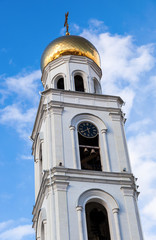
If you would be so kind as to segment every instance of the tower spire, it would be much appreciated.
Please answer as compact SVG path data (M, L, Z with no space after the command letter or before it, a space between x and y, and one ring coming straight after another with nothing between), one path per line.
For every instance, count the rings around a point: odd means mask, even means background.
M69 28L68 19L69 12L65 13L65 19L64 28L66 25L66 35L70 35L69 31L68 33Z

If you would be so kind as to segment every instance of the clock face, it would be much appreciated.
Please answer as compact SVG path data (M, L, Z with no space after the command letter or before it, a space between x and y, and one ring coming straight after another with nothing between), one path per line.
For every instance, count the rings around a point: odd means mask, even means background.
M90 122L83 122L78 125L78 130L81 135L88 138L93 138L97 136L98 132L98 131L95 125Z

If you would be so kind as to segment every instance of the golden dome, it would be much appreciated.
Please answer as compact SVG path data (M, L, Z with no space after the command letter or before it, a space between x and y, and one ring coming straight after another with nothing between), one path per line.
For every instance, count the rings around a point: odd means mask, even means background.
M49 44L45 50L42 55L41 62L41 68L42 72L43 70L48 64L50 62L62 56L67 55L74 55L83 56L87 57L91 59L100 67L100 58L99 54L97 50L93 45L93 44L84 38L79 36L69 35L65 35L67 36L63 36L56 39Z

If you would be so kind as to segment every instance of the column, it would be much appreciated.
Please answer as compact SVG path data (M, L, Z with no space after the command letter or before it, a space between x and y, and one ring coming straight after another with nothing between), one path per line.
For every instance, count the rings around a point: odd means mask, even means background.
M104 150L105 156L107 167L107 171L111 171L110 162L109 158L108 149L106 135L107 129L102 129L101 131L103 140Z
M79 232L79 240L83 240L83 230L82 215L82 211L83 207L81 206L77 206L76 209L78 214L78 218Z
M119 224L118 213L119 209L117 208L115 208L111 211L113 211L114 218L116 231L116 240L121 240L120 228Z
M39 173L40 175L39 166L39 160L37 157L34 162L35 164L34 168L35 170L35 200L37 197L40 185L40 178Z
M47 240L48 239L47 234L47 221L45 220L43 220L44 230L44 240Z
M73 164L75 169L76 169L80 168L78 167L77 156L76 146L75 137L75 127L73 126L68 127L70 128L71 134L72 145L73 157Z

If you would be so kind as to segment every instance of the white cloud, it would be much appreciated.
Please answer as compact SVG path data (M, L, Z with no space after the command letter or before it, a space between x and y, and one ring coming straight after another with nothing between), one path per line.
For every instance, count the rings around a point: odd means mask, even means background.
M93 34L97 33L96 34L100 32L105 32L108 28L104 23L104 22L97 19L90 19L88 23L89 23L88 31L91 33L95 33Z
M15 128L18 133L19 133L21 137L27 140L28 140L28 136L30 136L33 122L35 118L36 112L37 109L35 107L26 109L27 110L22 109L22 105L21 107L17 105L13 104L15 105L10 105L5 107L4 109L0 110L0 123Z
M11 124L15 122L17 124L17 123L19 124L30 123L34 121L34 117L36 112L36 108L32 108L28 109L24 112L22 112L22 108L21 110L18 105L10 105L4 108L5 109L0 110L0 122L2 123L6 123ZM19 127L17 125L15 126Z
M155 60L151 53L153 52L153 45L136 46L134 43L133 38L130 36L110 35L112 34L108 33L95 34L91 33L87 30L84 30L82 35L91 40L95 45L100 53L104 80L113 82L118 80L121 84L121 79L127 82L132 83L139 80L140 74L144 73L150 70L154 66Z
M23 226L18 226L14 228L7 230L1 233L0 234L0 240L11 240L9 239L16 240L21 240L25 237L30 235L34 235L34 230L33 230L31 225L21 225Z
M6 78L5 81L7 88L10 93L15 93L19 95L19 96L23 96L25 99L28 98L30 98L32 101L32 97L35 102L36 100L36 96L38 96L37 88L38 88L40 81L41 75L41 71L39 70L37 70L30 73L23 73L23 72L18 74L18 75L11 77Z
M138 86L139 82L145 80L141 77L153 68L155 63L155 59L153 53L154 48L152 44L137 46L131 36L112 35L108 32L96 34L98 33L87 29L84 29L81 35L90 40L97 48L100 54L101 60L101 66L103 74L101 82L103 91L106 94L119 95L123 98L126 103L125 110L128 116L133 105L133 102L136 94L136 90ZM102 22L98 23L102 25Z
M27 155L22 155L21 154L20 159L27 160L31 160L32 161L33 160L33 156Z
M22 240L26 238L28 239L29 237L34 236L34 230L33 230L31 225L26 223L30 221L29 220L24 218L22 218L15 221L16 220L9 220L5 222L1 222L0 225L0 240L8 240L12 239L13 240Z
M146 94L146 96L151 96L152 95L155 99L156 97L156 76L154 75L155 76L150 76L149 80L148 78L148 83L145 87L144 90L144 94Z
M155 221L156 221L156 206L155 208L156 204L156 195L150 202L147 206L145 206L143 210L143 215L144 213L147 217L148 216ZM154 211L154 215L153 213Z
M137 121L131 124L127 127L127 132L139 132L137 131L145 132L145 128L148 127L149 129L149 125L152 123L152 119L148 118L144 118L144 119Z
M71 24L69 31L72 32L76 33L80 30L80 26L74 23L75 24Z
M149 133L139 133L138 135L130 137L128 141L128 145L129 149L133 172L135 173L135 175L139 177L140 188L141 190L141 194L144 195L148 196L147 193L152 193L152 192L155 187L152 183L156 180L156 160L155 162L156 156L156 150L155 146L156 138L156 132L151 132Z
M24 72L23 71L15 76L11 77L5 77L4 74L1 78L3 82L3 87L0 93L1 93L2 97L1 99L1 103L3 107L0 111L0 123L15 128L22 138L27 139L28 139L28 137L31 133L32 125L34 121L38 103L39 101L39 86L41 86L41 79L40 81L41 74L40 70L37 70L30 73ZM5 102L9 103L6 106Z
M3 105L9 94L7 90L3 89L0 89L0 97L1 95L0 100L0 104L2 104Z
M11 224L12 226L13 220L7 220L9 221L1 222L0 223L0 232L4 229L8 228Z
M90 19L89 22L90 28L94 27L93 26L98 28L98 30L100 26L104 26L104 22L97 19Z

